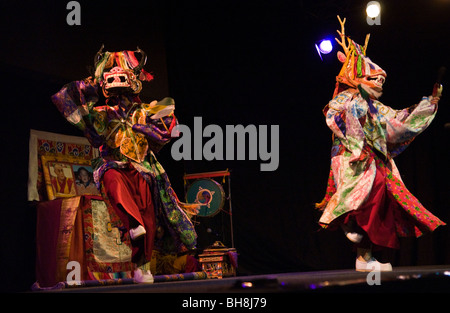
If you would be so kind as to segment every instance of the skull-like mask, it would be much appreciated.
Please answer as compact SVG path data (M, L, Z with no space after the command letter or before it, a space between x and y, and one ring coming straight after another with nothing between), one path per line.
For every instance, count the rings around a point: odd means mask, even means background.
M105 95L110 95L126 93L130 92L134 93L138 93L142 90L142 85L131 70L125 70L118 66L116 66L109 71L103 73L103 79L101 83L102 88Z
M149 81L153 79L152 75L144 71L143 67L146 61L146 56L144 52L138 48L136 52L141 53L141 58L139 62L134 55L135 51L106 52L102 52L103 46L97 54L94 60L95 66L95 77L100 84L100 85L106 98L123 94L137 94L141 91L142 87L141 81L145 80Z

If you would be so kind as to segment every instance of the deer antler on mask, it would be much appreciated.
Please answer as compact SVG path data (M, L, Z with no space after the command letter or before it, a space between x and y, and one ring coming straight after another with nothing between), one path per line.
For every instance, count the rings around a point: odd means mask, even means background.
M335 38L338 43L343 49L344 53L340 51L337 54L339 61L343 63L343 65L336 79L336 88L334 94L334 96L346 88L356 88L359 86L363 88L374 98L381 96L382 88L386 78L386 72L366 56L367 47L369 42L370 34L367 34L364 46L358 44L345 35L345 27L346 17L342 20L338 15L337 17L341 26L341 31L337 30L337 31L341 39Z
M97 53L94 59L95 73L95 79L99 82L105 96L109 97L113 95L128 93L138 94L142 90L142 85L141 81L149 81L153 79L152 75L144 70L143 69L147 59L145 52L138 47L136 51L104 52L103 51L103 44L101 48ZM139 53L141 57L140 61L136 58L135 53Z

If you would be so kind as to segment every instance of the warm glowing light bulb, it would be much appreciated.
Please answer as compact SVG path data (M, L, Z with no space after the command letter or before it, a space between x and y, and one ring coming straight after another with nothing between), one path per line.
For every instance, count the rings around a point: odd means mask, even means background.
M376 18L380 13L380 6L378 2L372 1L370 2L369 2L366 8L366 12L368 17L372 18Z

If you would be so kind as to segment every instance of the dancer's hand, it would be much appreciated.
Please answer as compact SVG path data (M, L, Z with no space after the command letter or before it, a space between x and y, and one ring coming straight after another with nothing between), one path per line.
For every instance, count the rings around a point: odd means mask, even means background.
M444 87L440 84L438 83L437 82L434 86L432 94L433 98L434 97L440 98L442 94L443 88Z
M432 96L431 102L433 105L437 105L440 99L440 97Z

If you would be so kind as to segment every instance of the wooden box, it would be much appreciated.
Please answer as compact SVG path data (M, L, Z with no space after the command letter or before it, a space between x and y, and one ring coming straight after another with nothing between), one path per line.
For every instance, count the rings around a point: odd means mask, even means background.
M199 261L202 267L202 271L206 272L208 278L212 278L219 279L226 277L236 276L237 260L237 253L235 248L228 248L220 242L215 242L214 244L203 251L203 253L199 255Z

